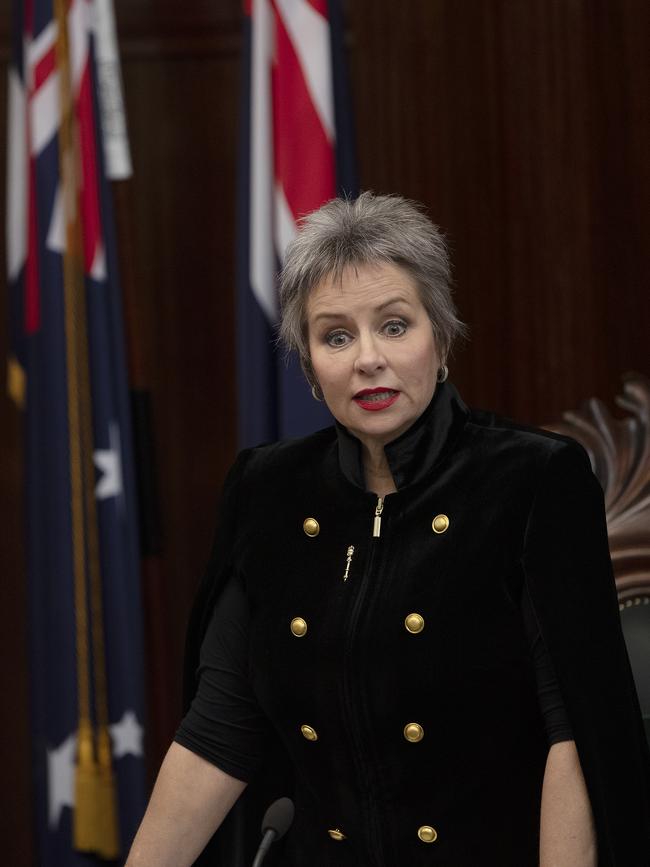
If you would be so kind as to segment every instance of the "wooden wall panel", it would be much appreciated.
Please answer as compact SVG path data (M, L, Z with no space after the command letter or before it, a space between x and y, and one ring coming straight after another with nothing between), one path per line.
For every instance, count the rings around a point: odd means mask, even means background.
M471 328L471 340L454 364L452 373L469 399L530 421L543 422L592 393L612 398L623 369L650 369L649 248L643 241L650 228L648 202L650 127L650 7L640 0L618 3L556 0L500 1L466 4L445 0L414 0L407 11L399 5L358 0L349 4L352 66L362 183L377 190L403 192L423 201L448 234L454 251L458 303Z
M31 780L29 758L29 682L27 668L27 622L26 613L27 595L24 548L24 525L25 509L22 480L22 426L20 416L5 390L5 361L8 349L8 323L6 314L4 221L6 186L5 172L7 144L5 132L7 106L6 93L8 0L0 0L0 75L4 84L0 88L0 208L3 229L0 243L0 280L3 290L0 294L0 616L0 692L3 698L0 710L0 764L2 778L6 791L0 812L0 861L20 867L32 865L34 857L31 829Z
M142 19L133 18L135 6L119 21L123 39L123 72L134 167L134 177L118 189L117 207L125 300L130 321L130 353L134 383L150 393L162 516L160 591L164 604L158 609L165 622L150 625L165 636L165 660L149 660L151 666L165 665L169 709L160 732L161 720L152 720L158 760L162 743L170 741L178 721L183 637L190 602L206 561L214 520L217 492L236 449L234 237L238 99L239 95L239 43L233 48L233 31L238 32L238 7L231 3L231 16L224 19L224 5L204 29L198 26L202 21L170 4L150 41L142 35L151 10L140 3Z

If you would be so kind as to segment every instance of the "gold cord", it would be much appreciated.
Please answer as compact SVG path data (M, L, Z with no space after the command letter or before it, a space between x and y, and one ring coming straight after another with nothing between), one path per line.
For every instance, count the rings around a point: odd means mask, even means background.
M65 0L54 0L54 11L57 24L57 66L59 73L61 108L61 123L59 135L59 158L61 186L64 204L66 242L63 257L71 495L77 666L78 714L78 742L73 830L73 847L79 851L94 852L106 859L115 859L119 854L115 784L112 771L106 684L102 594L93 461L92 404L89 369L82 233L78 196L80 188L79 147L72 92ZM95 705L98 736L95 744L91 703L91 659L89 643L88 598L86 571L87 553L91 587L91 630L92 635Z

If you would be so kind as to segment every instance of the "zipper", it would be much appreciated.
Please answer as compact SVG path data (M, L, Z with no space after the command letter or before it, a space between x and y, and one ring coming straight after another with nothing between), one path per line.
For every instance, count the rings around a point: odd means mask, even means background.
M372 534L374 538L379 538L381 533L381 520L384 504L384 497L378 497L374 515L373 532Z
M347 550L346 555L346 562L345 571L343 577L343 581L346 582L348 578L352 559L355 549L353 545L350 545Z
M342 681L346 715L350 723L348 727L354 747L354 758L358 777L362 780L368 803L371 832L368 841L377 863L381 863L383 855L383 847L381 842L383 835L377 814L377 809L370 784L369 774L366 769L365 749L363 741L360 737L357 721L363 718L361 711L354 712L355 705L353 677L354 667L350 661L358 622L368 590L376 548L371 545L366 565L350 617L345 647L345 665ZM384 504L384 497L378 497L374 513L373 531L372 536L379 539L381 531L381 520ZM345 580L349 571L348 567L354 552L354 546L350 546L347 551L349 559L346 568Z

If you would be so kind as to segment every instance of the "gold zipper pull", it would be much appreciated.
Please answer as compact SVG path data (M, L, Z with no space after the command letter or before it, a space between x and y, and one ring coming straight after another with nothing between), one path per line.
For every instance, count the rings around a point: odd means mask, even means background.
M375 511L373 529L373 537L377 538L380 537L381 529L381 518L383 510L383 497L378 497L378 499Z
M353 545L348 547L346 554L347 559L346 560L346 565L344 574L343 579L344 582L347 581L349 574L352 558L355 550Z

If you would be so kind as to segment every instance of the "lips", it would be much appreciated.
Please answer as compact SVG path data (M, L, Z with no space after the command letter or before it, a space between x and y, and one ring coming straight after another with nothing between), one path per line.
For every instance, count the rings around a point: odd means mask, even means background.
M393 404L399 398L400 392L393 389L380 387L371 389L364 389L355 394L353 399L358 406L367 411L379 411L387 408Z

